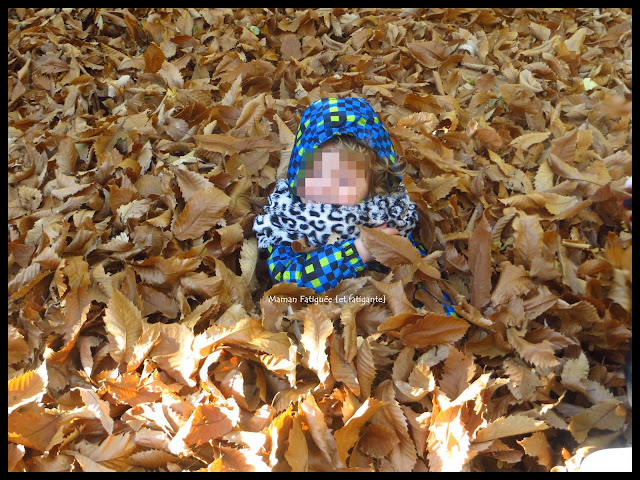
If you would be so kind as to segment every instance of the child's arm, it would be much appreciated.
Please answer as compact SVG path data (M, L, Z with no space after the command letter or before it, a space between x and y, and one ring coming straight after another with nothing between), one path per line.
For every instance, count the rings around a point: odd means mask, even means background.
M413 246L417 248L417 249L422 256L426 256L427 252L424 246L413 238L413 232L410 232L408 236L407 237L411 242Z
M365 266L352 241L351 240L341 243L322 246L309 253L295 253L290 246L278 245L269 248L270 255L267 260L271 277L277 282L285 281L313 289L318 293L322 293L336 286L342 279L355 277Z

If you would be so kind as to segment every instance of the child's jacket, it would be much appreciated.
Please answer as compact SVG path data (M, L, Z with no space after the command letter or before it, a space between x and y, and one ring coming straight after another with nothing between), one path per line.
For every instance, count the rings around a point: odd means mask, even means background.
M286 208L291 201L283 202L282 195L290 195L298 214L317 207L303 204L288 190L296 185L298 170L305 152L310 152L324 142L336 135L351 135L370 146L379 156L387 161L392 170L398 161L387 130L369 104L360 98L322 98L311 104L302 114L295 142L290 159L286 182L279 180L273 193L270 197L270 207L265 207L265 214L256 216L254 228L258 236L260 248L266 248L270 254L267 261L270 273L275 282L284 281L311 288L319 294L336 286L342 279L356 277L365 267L353 243L359 233L345 240L346 236L334 243L320 244L317 249L309 253L295 253L291 247L290 236L281 232L295 233L298 228L309 228L309 224L315 225L313 216L318 212L308 212L309 221L304 221L305 216L285 216L281 206L284 202ZM402 211L404 220L395 225L393 215L374 221L357 222L361 225L376 226L387 222L389 227L395 227L412 241L411 230L417 221L417 210L404 191L406 199L398 200L402 205L394 211ZM349 212L343 213L350 208L362 210L366 206L361 204L340 209L341 214L349 216ZM414 243L424 256L424 248ZM375 201L378 206L378 201L369 198L365 202ZM273 235L275 229L281 236ZM275 243L272 238L280 239Z

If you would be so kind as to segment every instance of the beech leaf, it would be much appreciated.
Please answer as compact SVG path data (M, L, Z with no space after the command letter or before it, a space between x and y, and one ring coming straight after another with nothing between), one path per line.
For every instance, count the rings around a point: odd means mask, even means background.
M469 240L469 267L471 272L474 277L471 294L471 303L475 308L479 309L485 305L488 301L491 290L491 231L485 215L482 215L473 232Z
M349 455L349 451L355 444L361 436L360 430L372 417L380 409L387 405L387 402L382 402L372 398L368 398L345 424L344 426L335 432L336 443L338 451L338 458L345 465Z
M405 326L400 331L400 336L405 345L413 347L420 347L422 348L434 345L451 344L457 341L465 334L470 325L464 320L449 316L430 313L414 322Z
M389 235L379 229L363 227L359 227L364 244L378 261L388 266L393 266L410 264L416 265L418 269L427 278L440 279L440 272L433 266L428 264L409 240L404 237L397 235Z
M47 372L44 362L38 370L31 370L24 373L9 380L8 385L8 402L9 414L21 406L39 399L46 393L47 379Z
M173 233L178 240L183 240L199 238L216 224L221 218L230 201L230 197L215 187L211 186L199 190L195 192L187 203L184 209L177 218L173 226Z
M112 296L107 305L104 317L105 327L110 335L109 339L112 346L110 354L116 361L126 363L133 355L135 346L142 334L142 327L143 321L139 310L127 297L118 290L114 290Z
M482 442L505 437L525 434L547 429L549 427L545 422L521 415L517 415L504 416L490 423L479 431L474 440L476 442Z

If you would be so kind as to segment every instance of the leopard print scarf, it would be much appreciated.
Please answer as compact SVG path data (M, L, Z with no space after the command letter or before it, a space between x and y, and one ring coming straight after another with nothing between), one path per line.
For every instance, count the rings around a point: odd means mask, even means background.
M416 206L409 198L404 185L400 185L400 192L387 195L378 195L354 205L336 205L324 203L302 203L298 197L292 197L286 181L282 179L277 181L275 189L269 197L269 206L265 206L263 214L256 216L253 229L256 233L259 248L263 249L280 244L290 245L294 240L306 239L309 246L315 247L358 238L360 234L358 226L374 227L381 226L386 222L388 227L396 228L402 236L408 236L418 222L418 216Z

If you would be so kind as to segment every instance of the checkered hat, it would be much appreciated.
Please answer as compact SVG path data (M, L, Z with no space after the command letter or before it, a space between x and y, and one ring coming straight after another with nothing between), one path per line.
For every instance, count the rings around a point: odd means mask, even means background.
M322 98L312 103L302 114L296 137L296 142L292 151L287 174L290 188L295 185L298 170L305 152L310 152L326 141L337 135L351 135L371 147L381 158L386 159L393 171L397 164L397 156L392 145L388 131L372 108L365 100L354 97L345 98Z

